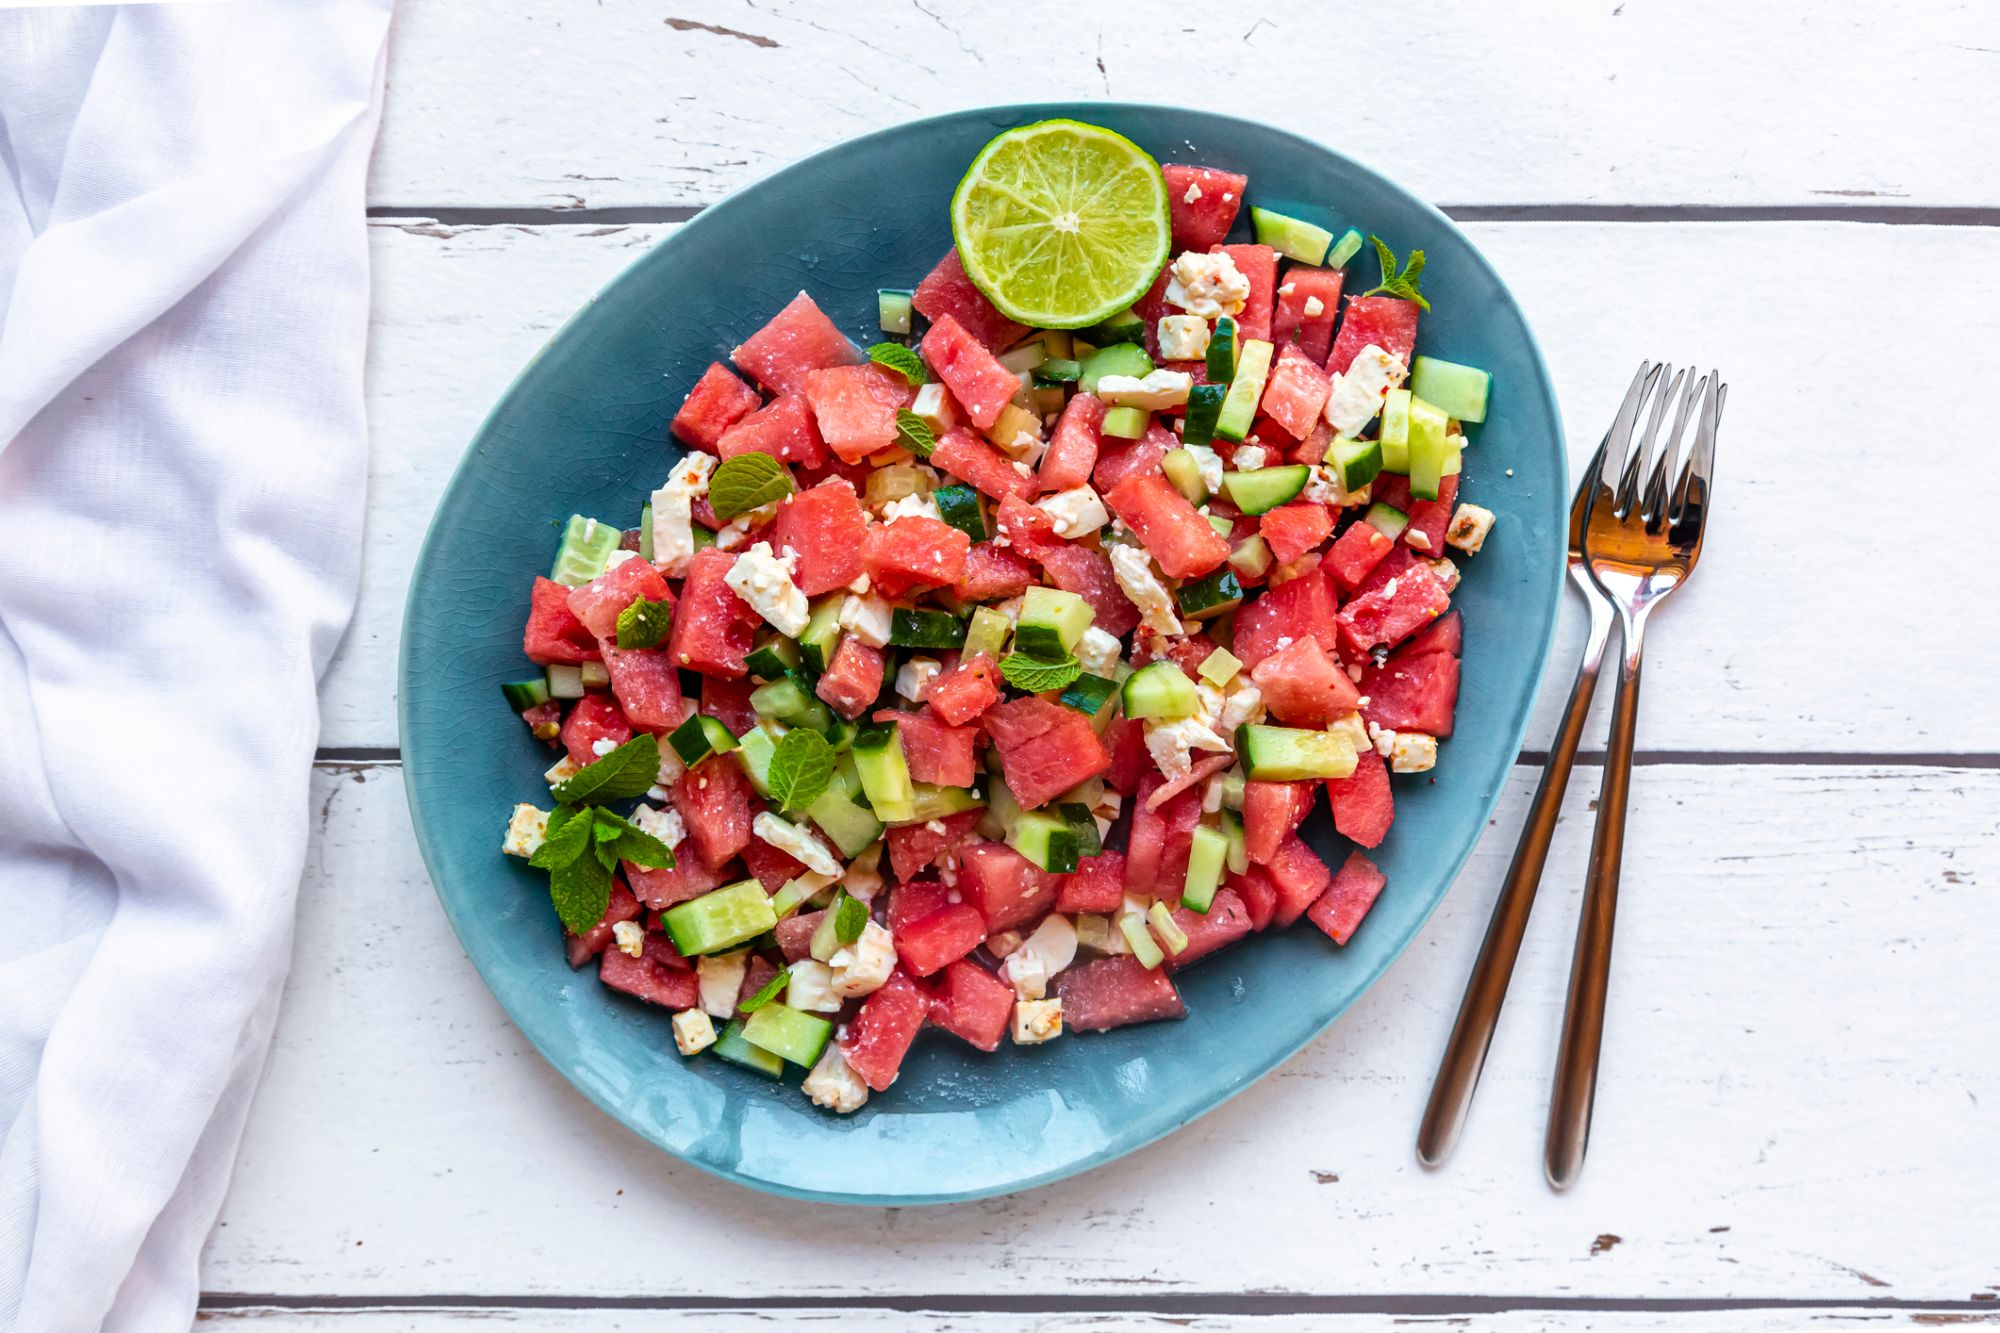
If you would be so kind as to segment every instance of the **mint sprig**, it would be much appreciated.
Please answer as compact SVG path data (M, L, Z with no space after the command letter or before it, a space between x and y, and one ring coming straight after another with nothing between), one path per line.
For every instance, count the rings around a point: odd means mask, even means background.
M753 1013L773 1002L789 983L790 971L788 967L779 971L762 987L752 996L737 1006L742 1013Z
M816 731L803 727L793 727L776 745L770 762L766 783L770 796L785 811L799 810L811 806L827 788L833 778L836 760L831 745Z
M936 437L929 423L908 408L898 410L896 416L897 444L914 455L924 458L930 457L935 447Z
M660 759L657 740L652 734L642 732L583 769L570 779L552 788L552 794L560 803L575 805L590 805L642 796L658 781Z
M611 869L621 860L646 868L672 869L676 864L673 852L664 842L639 828L628 820L600 807L594 810L592 824L592 843L597 858Z
M573 934L583 935L601 921L608 908L614 872L621 859L642 867L671 868L676 864L671 849L624 818L604 809L562 804L549 815L544 844L530 857L529 864L549 871L551 900L564 927Z
M553 905L564 927L572 934L583 935L600 923L608 909L613 873L593 855L582 855L565 865L551 868L550 888Z
M726 521L747 512L782 499L794 490L793 480L788 470L771 455L753 452L739 455L723 462L710 477L708 500L717 517Z
M1080 664L1071 656L1055 662L1015 652L1007 655L1001 662L1001 674L1008 684L1024 692L1037 694L1066 687L1081 674Z
M843 944L851 944L858 940L864 932L869 920L869 910L867 904L849 895L842 889L834 906L834 928L837 940Z
M891 342L874 344L867 350L870 361L884 366L898 373L912 386L922 385L928 381L928 374L922 358L907 346Z
M620 612L616 621L616 642L618 648L627 650L656 648L672 629L673 607L670 601L653 601L637 598Z
M1373 244L1381 267L1383 280L1380 285L1363 294L1368 297L1380 293L1413 301L1427 312L1432 308L1419 290L1418 284L1426 262L1424 250L1412 251L1406 265L1399 273L1395 254L1380 237L1371 235L1370 239Z

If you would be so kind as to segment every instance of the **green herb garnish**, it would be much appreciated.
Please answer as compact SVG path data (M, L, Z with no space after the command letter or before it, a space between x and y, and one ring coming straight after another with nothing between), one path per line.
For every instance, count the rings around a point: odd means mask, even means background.
M1421 249L1412 251L1406 265L1399 273L1395 254L1380 237L1370 235L1383 273L1381 284L1362 295L1369 296L1382 293L1413 301L1427 312L1431 309L1427 300L1419 291L1418 284L1425 265L1425 253Z
M670 601L653 601L637 598L619 613L616 623L616 641L618 649L655 649L671 631L673 620L673 607Z
M563 804L550 815L544 843L530 858L529 864L549 871L552 902L566 930L581 935L600 923L608 907L613 873L620 859L645 867L670 868L675 865L674 853L661 842L610 811Z
M763 1008L774 1001L789 983L790 971L783 968L752 996L738 1006L740 1012L751 1013Z
M843 944L851 944L858 940L864 932L869 920L869 910L867 904L846 894L843 889L833 909L836 938Z
M788 470L771 455L751 452L726 460L712 474L709 487L709 502L717 517L726 521L747 512L782 499L794 490L793 480Z
M936 443L935 435L928 422L909 409L903 408L896 413L897 444L914 455L927 458L931 455Z
M785 811L803 809L813 804L831 783L835 769L835 755L826 738L810 728L794 726L776 745L770 762L766 784L770 796Z
M928 375L921 357L907 346L891 342L874 344L867 350L870 360L897 372L913 387L927 382Z
M1009 654L1001 661L1001 674L1008 684L1024 692L1037 694L1066 687L1081 675L1081 665L1071 656L1055 662L1015 652Z
M642 796L658 781L660 759L658 742L651 733L640 733L551 790L554 797L565 804L590 805Z

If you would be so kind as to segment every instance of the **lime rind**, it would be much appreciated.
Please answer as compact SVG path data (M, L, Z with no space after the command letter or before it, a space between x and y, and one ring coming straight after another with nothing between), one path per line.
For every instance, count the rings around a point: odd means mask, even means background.
M1034 328L1083 328L1125 311L1150 289L1167 259L1172 240L1165 181L1156 160L1130 140L1110 130L1072 120L1048 120L1009 130L993 138L974 159L952 196L951 215L954 240L967 275L1005 316Z

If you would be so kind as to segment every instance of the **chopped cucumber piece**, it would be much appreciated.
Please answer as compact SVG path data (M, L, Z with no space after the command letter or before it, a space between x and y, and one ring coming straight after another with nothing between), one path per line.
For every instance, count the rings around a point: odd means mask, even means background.
M1088 673L1081 673L1059 696L1059 703L1093 717L1097 716L1109 699L1118 692L1118 682Z
M1031 372L1046 361L1049 355L1045 344L1038 338L1033 338L999 355L996 359L1009 370L1019 374Z
M1216 425L1216 435L1230 441L1243 441L1253 421L1256 409L1261 399L1273 357L1273 344L1266 340L1248 339L1243 342L1233 377Z
M648 503L642 507L639 529L639 557L650 563L655 559L653 539L652 505Z
M1164 963L1164 955L1148 929L1145 915L1136 911L1122 913L1118 923L1133 956L1141 965L1149 969L1157 969Z
M998 662L1013 626L1006 614L992 607L978 607L972 614L961 650L961 660L966 660L983 653Z
M747 1041L744 1036L745 1021L732 1019L717 1038L713 1049L718 1058L776 1079L782 1075L784 1065L781 1057Z
M1254 579L1263 576L1274 562L1274 557L1265 539L1259 533L1252 533L1236 544L1227 561L1241 576Z
M1052 873L1067 873L1076 870L1080 853L1080 844L1076 832L1060 814L1046 810L1023 812L1008 828L1006 840L1016 851L1042 869Z
M1363 521L1373 527L1392 542L1397 540L1408 526L1409 518L1403 511L1383 502L1374 502L1363 515Z
M781 635L772 635L756 646L746 657L746 666L752 675L764 681L780 679L803 665L798 643Z
M1238 326L1234 318L1224 315L1217 319L1206 352L1206 372L1210 383L1225 388L1232 381L1236 373L1239 341Z
M1260 515L1294 499L1303 491L1311 476L1311 468L1304 464L1293 464L1225 474L1224 487L1230 500L1246 515Z
M1085 857L1098 855L1103 851L1102 837L1092 814L1090 805L1080 802L1060 802L1054 808L1067 824L1077 841L1079 855Z
M686 720L668 736L669 744L685 765L691 768L711 755L732 751L738 748L737 740L724 724L714 717L696 714Z
M760 718L770 719L791 726L807 726L823 732L832 729L835 718L825 704L815 697L801 676L789 675L760 686L751 692L749 702Z
M823 674L827 669L840 637L839 615L846 593L836 592L817 604L813 609L806 627L801 633L798 640L804 666L815 674Z
M1336 439L1330 447L1326 461L1339 478L1342 489L1350 492L1357 491L1372 482L1382 469L1383 454L1379 440Z
M1360 252L1364 243L1363 234L1357 230L1350 228L1332 245L1324 260L1324 266L1332 268L1342 268Z
M1100 346L1143 343L1146 322L1132 310L1128 309L1103 321L1089 330L1092 340Z
M1051 358L1035 368L1032 374L1033 382L1039 386L1059 386L1079 381L1083 368L1082 362L1065 358Z
M663 915L663 923L672 942L683 955L691 956L724 952L775 928L777 918L769 897L756 879L745 879L669 908Z
M1024 596L1015 633L1015 647L1029 656L1053 662L1069 657L1095 618L1089 603L1075 593L1038 585L1029 588Z
M1434 405L1451 417L1464 422L1480 423L1485 420L1491 380L1490 373L1476 368L1418 354L1412 361L1409 387L1414 395Z
M913 291L906 289L878 289L878 323L883 332L906 335L912 332Z
M608 668L601 660L582 663L578 669L582 685L587 689L607 688L610 684Z
M501 688L510 708L517 712L524 712L550 701L553 697L546 675L542 678L503 684Z
M1225 648L1215 648L1197 668L1197 674L1218 688L1225 688L1241 669L1242 662Z
M1218 514L1207 514L1207 520L1212 529L1219 535L1227 538L1234 532L1234 522L1230 519Z
M1125 717L1138 719L1149 718L1174 719L1195 716L1199 710L1199 700L1195 685L1176 663L1161 658L1140 668L1123 683L1121 701Z
M1167 479L1191 505L1200 506L1208 501L1209 493L1201 476L1199 460L1183 446L1170 450L1162 457L1160 465L1163 473Z
M1414 498L1434 501L1438 496L1440 479L1445 473L1448 456L1459 447L1448 433L1448 417L1442 410L1417 395L1410 400L1408 461L1410 489Z
M1352 739L1346 732L1317 731L1248 723L1237 730L1237 750L1249 779L1264 781L1295 781L1311 779L1339 779L1351 776L1358 762Z
M1218 420L1228 392L1227 385L1219 383L1192 385L1185 414L1182 441L1184 445L1207 445L1213 441Z
M1182 905L1198 913L1206 913L1221 882L1228 851L1228 840L1220 830L1204 825L1194 828L1182 899Z
M828 1020L796 1010L782 1004L772 1003L756 1010L744 1024L742 1035L746 1042L801 1067L809 1068L818 1060L832 1034L832 1025Z
M1408 455L1409 415L1412 394L1407 388L1391 390L1385 397L1379 434L1383 458L1381 471L1396 474L1407 474L1409 467Z
M551 664L546 669L545 678L550 697L559 700L581 699L586 694L580 667L566 664Z
M558 583L573 587L588 583L604 571L612 551L619 548L623 535L621 530L588 517L574 514L568 519L549 578Z
M1189 938L1173 919L1171 912L1163 901L1154 901L1146 912L1146 920L1167 955L1177 956L1188 948Z
M861 728L853 742L852 753L864 792L877 818L886 823L906 822L914 817L913 788L897 723L873 723Z
M945 787L927 783L912 782L912 808L911 821L919 823L942 818L968 810L981 807L984 803L976 791L964 788Z
M1252 206L1251 211L1253 227L1257 243L1270 246L1281 254L1308 265L1318 266L1323 262L1335 238L1329 230L1293 217Z
M893 610L889 640L893 646L936 649L960 648L966 636L966 622L947 612L923 609L898 608Z
M1156 367L1142 346L1131 343L1118 343L1102 347L1083 361L1080 377L1080 386L1084 392L1096 394L1100 380L1111 375L1143 378Z
M850 753L840 755L836 761L834 775L827 788L807 809L807 815L835 844L843 856L851 859L882 835L883 825L869 806L863 803L864 793L855 758Z
M1100 428L1101 435L1122 439L1140 439L1146 434L1151 422L1151 413L1142 408L1121 406L1106 409Z
M1243 590L1233 570L1226 567L1200 579L1182 584L1178 592L1179 604L1182 616L1187 619L1204 620L1225 614L1236 609L1243 600Z
M1226 807L1223 812L1224 831L1227 842L1225 864L1229 873L1240 875L1247 873L1248 866L1247 849L1244 822L1238 809ZM1240 790L1243 779L1238 774L1236 780ZM1225 794L1227 790L1227 777L1225 777Z
M794 878L786 881L771 899L774 912L781 922L791 916L802 906L811 899L817 890L810 878Z
M737 737L737 757L754 789L761 796L769 796L768 774L777 743L785 729L766 722Z
M964 532L976 542L986 540L988 532L982 512L978 492L971 486L956 483L940 487L931 494L943 521Z

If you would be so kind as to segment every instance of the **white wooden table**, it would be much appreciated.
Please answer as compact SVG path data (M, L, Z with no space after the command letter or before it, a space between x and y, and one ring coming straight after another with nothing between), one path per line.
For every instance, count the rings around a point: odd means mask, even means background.
M1017 3L806 4L805 0L525 0L501 7L404 0L375 175L374 476L362 607L327 684L315 832L287 1006L227 1207L206 1258L207 1319L303 1333L508 1325L588 1332L679 1322L692 1329L1193 1327L1290 1333L1437 1324L1496 1330L1759 1330L2000 1322L2000 671L2000 603L1986 578L2000 473L1991 422L2000 322L2000 9L1988 3L1760 5L1704 0L1399 7ZM844 1210L774 1200L722 1183L655 1152L572 1093L505 1020L447 930L411 840L398 771L392 673L405 576L444 480L485 408L570 310L681 219L770 168L860 131L964 104L1081 96L1183 101L1261 116L1358 153L1463 219L1526 305L1550 360L1580 463L1642 355L1718 363L1733 382L1709 562L1654 635L1597 1132L1582 1186L1559 1198L1541 1184L1538 1153L1596 769L1581 767L1472 1124L1449 1168L1426 1174L1411 1150L1424 1093L1537 769L1522 764L1470 869L1404 957L1349 1016L1271 1079L1169 1140L1085 1177L1019 1196L945 1209ZM1580 635L1569 605L1530 746L1546 742Z

